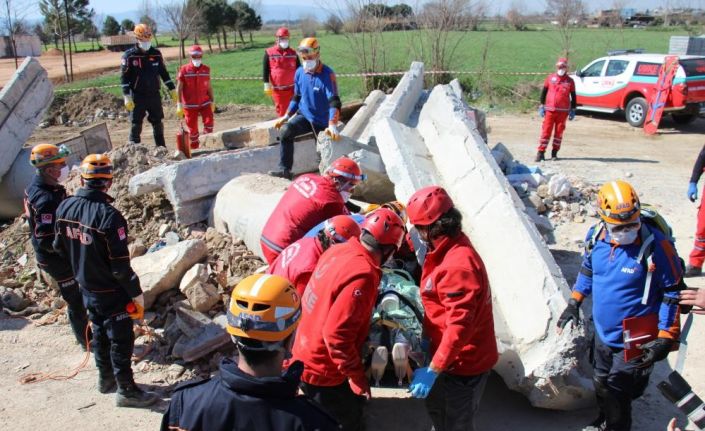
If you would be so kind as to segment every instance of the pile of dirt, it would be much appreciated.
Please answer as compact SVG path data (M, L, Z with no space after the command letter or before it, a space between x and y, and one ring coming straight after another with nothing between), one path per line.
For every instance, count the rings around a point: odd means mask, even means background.
M43 127L60 124L83 126L94 121L106 118L113 119L128 116L123 107L123 101L118 97L98 89L85 89L78 92L56 94L49 108L42 123Z
M61 56L63 55L63 51L61 49L55 48L48 48L43 54L43 55L48 56Z

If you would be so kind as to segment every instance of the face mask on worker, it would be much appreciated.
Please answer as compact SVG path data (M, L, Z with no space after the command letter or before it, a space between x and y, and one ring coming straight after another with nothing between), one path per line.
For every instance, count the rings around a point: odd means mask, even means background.
M566 74L566 70L565 68L561 68L557 70L557 74L562 77L563 76Z
M640 224L634 224L634 227L630 227L629 229L620 229L616 231L612 227L610 230L610 235L612 242L621 245L626 245L631 244L635 242L638 236Z
M312 71L316 68L317 64L317 60L313 59L315 60L304 60L303 62L303 66L304 70L308 72Z
M151 47L151 42L149 41L139 41L138 44L141 50L148 51Z
M57 178L57 182L61 183L65 181L68 178L69 170L68 166L63 166L60 171L59 177Z
M200 67L202 63L202 60L200 59L192 59L191 61L194 67Z
M289 46L289 41L286 39L283 39L279 40L278 44L281 49L287 49Z

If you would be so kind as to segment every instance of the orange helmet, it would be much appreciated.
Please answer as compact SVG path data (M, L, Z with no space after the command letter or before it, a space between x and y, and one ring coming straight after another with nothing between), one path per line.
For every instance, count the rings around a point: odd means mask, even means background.
M423 226L431 225L454 206L453 202L446 190L439 186L429 186L417 190L411 197L407 206L407 213L412 224Z
M140 23L135 26L134 31L135 37L140 40L146 41L151 39L152 35L151 29L146 25L146 24Z
M392 210L385 208L380 208L367 215L361 227L362 230L369 233L379 245L393 245L398 250L405 235L405 230L401 218Z
M318 58L320 55L320 47L318 42L315 37L309 37L302 40L298 46L297 51L300 55L305 56L314 55L315 53L315 58Z
M345 215L340 215L331 218L325 221L323 230L326 236L334 243L342 243L346 242L351 238L360 236L361 230L359 226L352 217Z
M90 154L85 157L80 166L81 174L81 178L88 180L109 180L113 178L113 167L110 158L104 154Z
M202 58L203 54L202 48L199 45L195 44L189 49L189 53L192 58Z
M278 38L289 38L290 36L290 34L288 28L284 27L280 27L276 32L275 36Z
M65 145L58 146L51 144L38 144L32 148L30 158L31 165L37 168L43 167L52 164L56 164L65 163L66 157L71 153Z
M335 160L328 168L325 172L325 174L333 178L340 178L348 181L355 185L362 181L364 181L366 177L362 172L358 164L353 160L344 156Z
M612 224L624 224L633 223L639 220L640 216L640 201L634 189L629 183L619 180L606 182L598 191L597 202L599 207L598 211L603 221Z
M242 280L234 289L232 293L227 315L227 332L234 336L253 339L265 342L279 342L284 340L292 334L298 325L301 317L301 303L299 295L286 278L277 275L259 274L254 274Z
M391 201L385 203L380 206L383 208L387 208L395 212L402 220L405 225L408 220L406 210L406 205L399 201Z

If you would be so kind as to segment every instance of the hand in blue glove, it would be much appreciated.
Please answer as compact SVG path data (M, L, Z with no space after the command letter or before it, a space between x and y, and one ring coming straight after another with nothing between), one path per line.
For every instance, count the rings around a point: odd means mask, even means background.
M571 121L574 120L576 113L574 109L571 109L569 112L568 118L570 122Z
M545 109L543 105L540 105L539 110L538 108L538 113L541 118L544 118L545 116Z
M695 202L697 200L698 196L697 188L697 184L693 182L689 183L687 195L691 202Z
M434 383L438 375L439 374L427 367L423 367L415 370L413 380L409 387L412 397L417 398L426 398L429 394Z

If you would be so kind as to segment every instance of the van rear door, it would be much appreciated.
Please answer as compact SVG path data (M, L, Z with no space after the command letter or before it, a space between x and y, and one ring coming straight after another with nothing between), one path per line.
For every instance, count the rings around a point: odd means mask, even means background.
M674 86L680 84L684 80L687 87L686 103L698 103L705 102L705 57L698 58L682 59L679 62L685 74L685 77L677 76L674 82Z

